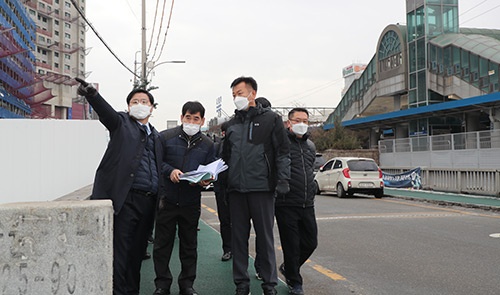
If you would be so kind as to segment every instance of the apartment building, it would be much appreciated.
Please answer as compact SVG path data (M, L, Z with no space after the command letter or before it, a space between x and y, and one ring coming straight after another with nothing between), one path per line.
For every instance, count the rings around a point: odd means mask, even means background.
M73 118L84 119L88 118L88 108L82 100L78 101L74 86L76 85L73 77L86 77L85 66L85 33L86 27L84 19L80 16L80 12L85 14L85 0L25 0L23 3L29 14L36 24L36 39L35 66L36 76L43 80L43 85L51 90L52 97L32 107L36 117L62 119L69 119ZM72 111L74 106L80 110L73 115ZM82 105L86 111L82 112Z

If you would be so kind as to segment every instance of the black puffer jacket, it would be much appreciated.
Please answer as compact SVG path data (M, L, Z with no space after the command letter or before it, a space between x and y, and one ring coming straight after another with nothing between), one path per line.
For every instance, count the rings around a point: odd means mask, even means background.
M291 171L290 188L290 192L283 196L278 196L275 203L276 206L291 206L310 207L314 206L314 201L316 190L316 186L314 180L314 175L313 170L315 158L316 150L314 143L308 139L308 134L305 134L302 138L298 138L294 133L289 131L288 136L290 143Z
M259 105L256 107L252 107L247 111L236 111L234 118L228 122L225 138L223 145L222 158L229 167L227 175L227 192L235 191L243 193L252 192L274 192L276 186L277 180L290 180L290 172L289 144L281 116L275 113L268 108L263 108Z
M160 138L163 148L164 153L162 170L165 184L165 192L159 197L169 203L182 207L201 203L201 195L202 187L198 185L192 185L187 181L181 181L178 183L173 183L170 179L171 172L175 169L180 169L183 173L198 169L198 165L206 165L215 160L215 151L213 141L205 135L199 132L189 138L182 129L182 125L177 127L165 130L160 133Z

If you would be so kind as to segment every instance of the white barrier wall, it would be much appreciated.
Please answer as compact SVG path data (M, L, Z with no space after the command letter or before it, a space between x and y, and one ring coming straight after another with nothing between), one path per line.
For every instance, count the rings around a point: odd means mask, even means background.
M72 192L93 182L95 171L106 148L109 137L107 130L98 120L41 120L19 119L0 119L0 203L42 201L53 200L61 196Z

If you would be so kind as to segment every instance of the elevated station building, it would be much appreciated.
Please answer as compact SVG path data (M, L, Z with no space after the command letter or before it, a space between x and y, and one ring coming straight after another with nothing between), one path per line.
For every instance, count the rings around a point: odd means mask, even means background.
M348 88L334 112L330 114L324 125L325 129L331 129L336 121L351 129L369 129L371 133L371 146L377 146L379 139L417 137L453 133L500 129L500 96L499 92L500 38L500 29L488 29L459 28L459 13L458 0L407 0L406 15L407 25L393 24L387 26L381 34L373 57L362 74Z
M339 124L353 130L363 130L370 135L369 147L379 149L381 168L387 173L399 173L418 167L422 167L422 181L424 188L443 191L500 196L500 88L500 29L459 28L459 0L406 0L406 25L390 24L382 31L377 44L375 53L363 72L349 87L334 111L322 125L327 130Z

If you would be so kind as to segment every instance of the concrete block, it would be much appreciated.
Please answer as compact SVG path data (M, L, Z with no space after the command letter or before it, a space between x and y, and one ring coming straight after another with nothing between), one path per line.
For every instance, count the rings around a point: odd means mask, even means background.
M60 201L0 204L0 294L20 294L24 295L33 294L53 295L66 294L78 295L101 294L112 294L113 216L112 204L110 200L91 200L87 201Z

